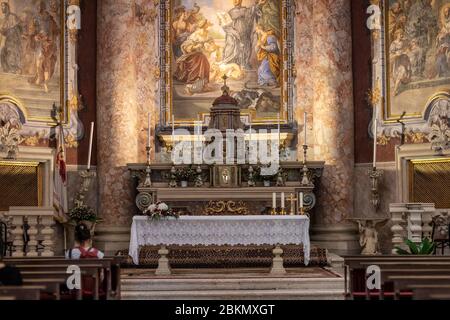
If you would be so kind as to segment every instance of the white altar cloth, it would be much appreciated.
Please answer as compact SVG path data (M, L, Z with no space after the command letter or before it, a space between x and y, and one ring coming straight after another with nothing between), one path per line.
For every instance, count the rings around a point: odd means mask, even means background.
M239 245L286 245L290 244L303 245L305 265L309 265L310 255L310 248L309 229L310 221L307 216L267 216L183 216L178 219L172 218L155 221L145 216L135 216L132 223L129 253L133 260L134 264L139 265L139 250L141 246L148 245Z

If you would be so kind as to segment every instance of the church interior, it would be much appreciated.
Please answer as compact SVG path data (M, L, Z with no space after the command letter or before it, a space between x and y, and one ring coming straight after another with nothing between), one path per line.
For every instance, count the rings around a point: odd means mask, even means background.
M450 0L0 0L0 300L450 300Z

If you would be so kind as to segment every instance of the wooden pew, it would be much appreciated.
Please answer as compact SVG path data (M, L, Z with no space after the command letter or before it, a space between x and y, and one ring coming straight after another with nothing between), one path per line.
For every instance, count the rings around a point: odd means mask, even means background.
M345 270L346 294L347 298L364 297L368 299L375 296L382 300L386 296L399 297L394 294L393 288L385 292L384 288L389 286L392 281L389 277L399 275L421 276L425 277L430 276L450 276L450 256L410 256L388 255L386 256L350 256L344 257L345 263ZM369 292L365 285L366 277L365 270L371 265L375 265L381 268L382 290ZM347 286L349 283L349 289Z
M394 287L395 297L397 300L400 296L400 292L404 290L408 290L412 292L415 287L419 285L430 285L439 284L450 285L450 276L446 275L392 275L387 278L394 283Z
M34 258L5 258L6 263L15 265L25 269L30 270L36 267L41 266L50 270L56 270L60 267L66 270L69 265L78 265L82 270L99 269L103 269L105 273L105 278L106 286L105 291L106 295L106 299L120 299L121 290L120 283L120 265L125 257L107 257L103 259L92 259L70 260L64 258L66 257L38 257Z
M45 286L29 286L26 285L22 286L0 286L0 297L13 297L13 300L40 300L41 290L45 290Z
M450 300L450 285L440 284L435 284L433 285L415 285L412 287L414 299L419 300L424 300L428 299L433 300Z

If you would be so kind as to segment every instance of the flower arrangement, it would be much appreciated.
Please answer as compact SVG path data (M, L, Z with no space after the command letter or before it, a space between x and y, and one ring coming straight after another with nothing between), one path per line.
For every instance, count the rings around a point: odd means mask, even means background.
M143 211L143 214L148 216L151 220L159 220L163 218L174 217L174 218L178 218L178 214L171 210L167 204L163 202L158 202L154 204L151 204L148 208Z
M77 223L79 223L83 221L95 222L99 222L100 220L95 213L93 209L88 206L84 205L80 206L77 206L71 209L69 213L69 218Z
M175 174L176 177L178 181L193 181L193 180L197 175L196 170L193 169L192 166L188 166L190 167L185 167L178 169L177 170Z

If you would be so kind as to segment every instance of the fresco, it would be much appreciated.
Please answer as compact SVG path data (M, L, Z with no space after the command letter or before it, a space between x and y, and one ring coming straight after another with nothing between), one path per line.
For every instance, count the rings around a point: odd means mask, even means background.
M62 90L63 69L62 64L62 22L63 13L60 0L41 1L37 0L13 0L5 1L0 1L1 8L0 19L0 95L10 97L20 102L26 110L30 120L45 121L51 121L51 112L53 104L61 105L63 95Z
M405 112L408 117L421 117L428 103L438 92L448 92L450 88L450 0L389 0L386 9L386 42L387 64L386 68L388 89L387 119L396 119Z
M253 113L259 119L276 119L281 108L283 81L283 51L281 1L269 0L179 0L170 2L169 50L170 68L169 74L170 90L169 102L176 121L185 121L196 120L199 114L208 113L213 100L220 95L223 84L223 74L228 77L227 83L243 112Z

